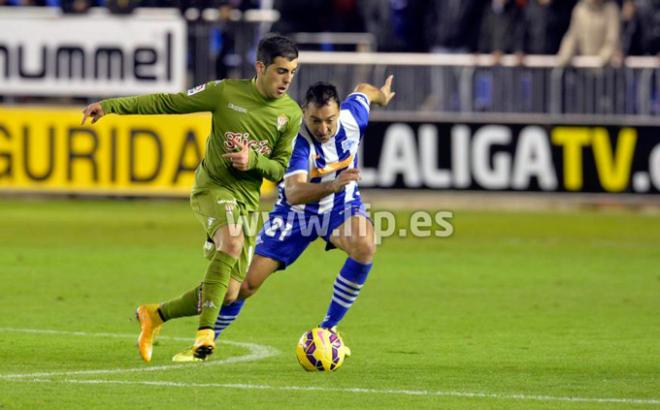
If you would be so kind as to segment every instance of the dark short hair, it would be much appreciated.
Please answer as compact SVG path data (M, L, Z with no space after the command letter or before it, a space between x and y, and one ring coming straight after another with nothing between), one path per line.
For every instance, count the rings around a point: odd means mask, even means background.
M323 82L316 82L309 87L306 93L304 106L308 106L309 103L313 103L320 107L328 105L333 101L339 105L339 100L337 90L335 86L329 83Z
M298 58L298 49L296 44L286 37L279 35L268 35L261 39L257 48L257 55L256 59L264 64L266 67L273 63L274 59L277 57L283 57L290 61Z

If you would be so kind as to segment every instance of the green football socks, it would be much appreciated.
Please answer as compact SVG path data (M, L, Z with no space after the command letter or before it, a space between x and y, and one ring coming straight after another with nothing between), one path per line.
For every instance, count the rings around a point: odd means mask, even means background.
M164 320L187 316L200 315L199 324L199 329L208 328L213 328L216 319L225 296L233 267L237 262L237 258L221 251L216 251L207 268L205 277L201 285L185 293L178 298L172 300L161 304L159 309Z
M209 263L203 283L200 302L201 307L198 330L207 328L212 329L216 320L224 299L229 283L232 270L239 259L221 251L217 251Z
M175 318L181 317L194 316L199 314L198 304L200 292L201 292L201 285L185 293L178 298L160 304L159 309L162 319L165 321Z

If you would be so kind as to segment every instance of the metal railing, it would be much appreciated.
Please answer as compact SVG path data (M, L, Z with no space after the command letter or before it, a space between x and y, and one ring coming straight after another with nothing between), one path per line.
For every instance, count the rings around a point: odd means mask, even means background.
M290 94L300 101L307 86L316 81L327 81L336 85L344 96L359 82L377 83L390 73L395 75L396 89L400 91L387 110L396 112L441 113L543 114L564 115L653 117L660 114L660 61L653 57L628 57L620 68L602 67L597 57L576 57L570 67L559 67L554 56L527 56L522 63L514 55L504 56L496 65L493 57L489 55L380 53L302 52L300 58L301 65Z

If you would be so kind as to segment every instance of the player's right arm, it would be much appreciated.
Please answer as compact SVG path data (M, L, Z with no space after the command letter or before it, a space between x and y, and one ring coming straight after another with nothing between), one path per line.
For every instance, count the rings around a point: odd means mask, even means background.
M354 90L354 92L365 94L368 98L369 102L381 106L387 106L392 99L396 93L392 91L391 87L393 79L393 75L389 75L383 86L379 88L370 84L366 83L362 83L358 84Z
M292 205L304 204L317 201L330 194L341 191L349 182L359 180L359 171L356 169L348 169L343 172L333 181L329 181L321 183L312 183L308 182L308 176L310 164L310 142L300 135L295 139L288 167L284 176L285 192L288 203Z
M321 183L311 183L307 182L307 173L297 173L285 178L285 189L287 201L292 205L304 204L318 201L328 195L339 192L350 182L359 180L359 169L351 168L342 172L335 180Z
M83 111L82 125L90 116L93 124L103 116L111 113L120 114L178 114L207 111L214 111L223 88L222 82L212 81L184 92L173 94L164 93L107 99L87 106Z

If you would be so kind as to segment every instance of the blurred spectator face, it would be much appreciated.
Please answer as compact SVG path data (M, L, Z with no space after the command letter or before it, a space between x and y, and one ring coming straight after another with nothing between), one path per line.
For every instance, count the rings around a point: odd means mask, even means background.
M551 4L552 2L552 0L538 0L539 5L545 7Z
M86 0L76 0L73 2L72 11L75 13L85 13L90 7L90 3Z
M624 21L628 21L632 20L634 16L636 11L635 4L633 0L628 0L624 2L622 9L622 17Z
M222 21L229 21L231 16L232 6L231 6L227 4L224 4L219 7L219 20Z

